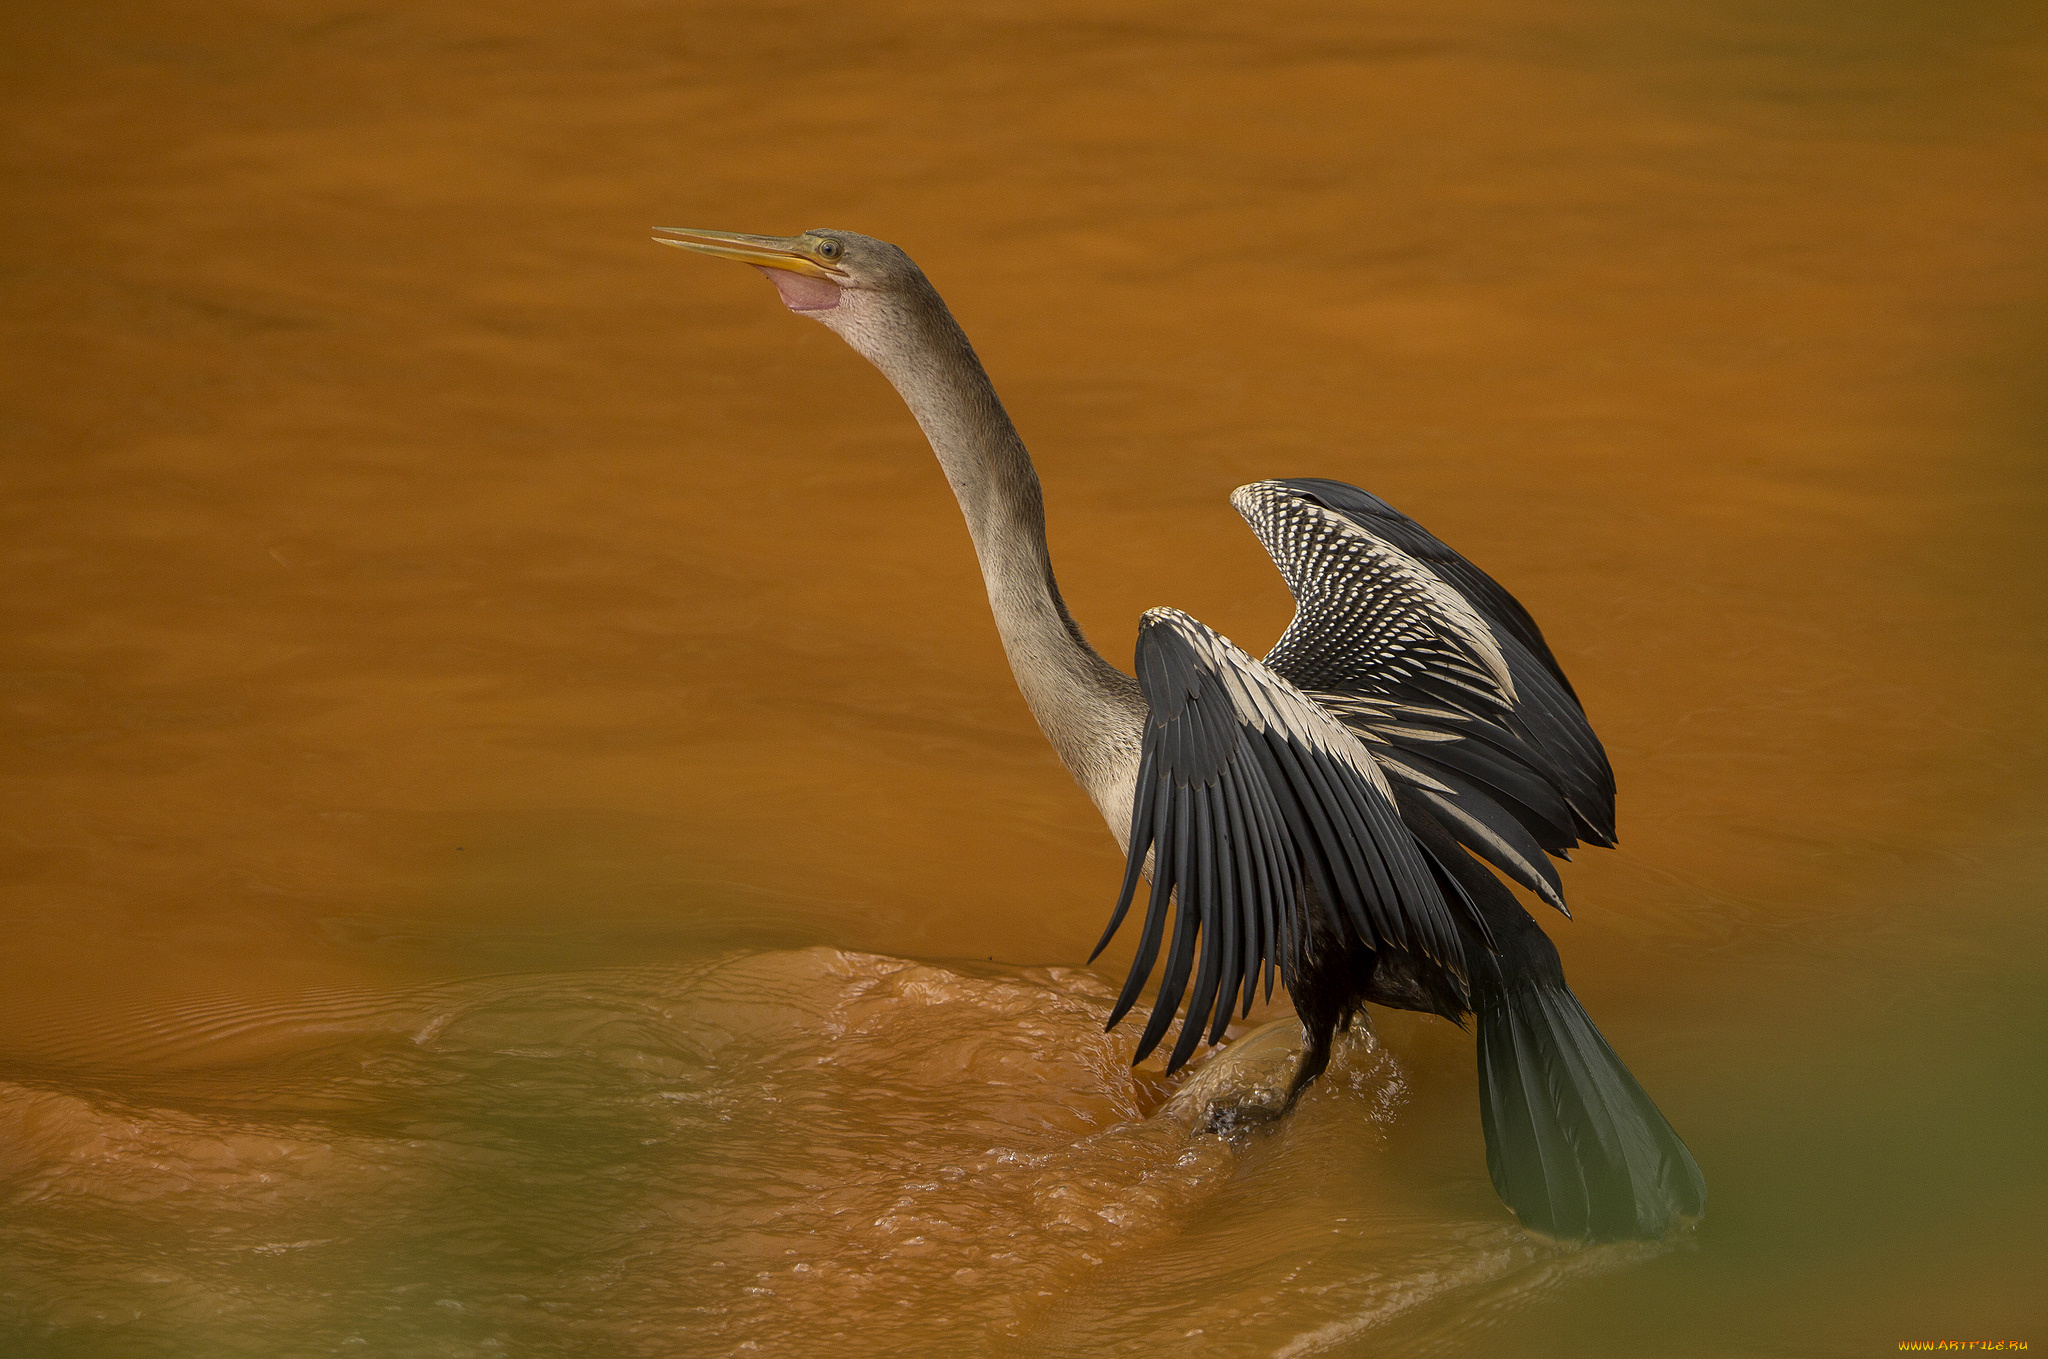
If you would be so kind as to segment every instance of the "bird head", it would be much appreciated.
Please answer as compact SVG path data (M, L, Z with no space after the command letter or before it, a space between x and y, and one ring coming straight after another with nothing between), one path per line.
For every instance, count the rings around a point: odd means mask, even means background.
M787 238L689 229L657 228L656 242L751 265L771 281L789 310L823 323L870 357L877 341L938 300L928 281L903 250L887 242L839 229L815 229Z

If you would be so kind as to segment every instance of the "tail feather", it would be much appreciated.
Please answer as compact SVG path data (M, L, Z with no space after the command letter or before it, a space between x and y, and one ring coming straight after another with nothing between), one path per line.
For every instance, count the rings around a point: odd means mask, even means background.
M1476 996L1481 1109L1490 1175L1500 1197L1530 1229L1563 1239L1611 1240L1661 1237L1678 1221L1698 1217L1704 1208L1705 1182L1689 1150L1604 1039L1570 990L1559 982L1527 981L1485 987Z

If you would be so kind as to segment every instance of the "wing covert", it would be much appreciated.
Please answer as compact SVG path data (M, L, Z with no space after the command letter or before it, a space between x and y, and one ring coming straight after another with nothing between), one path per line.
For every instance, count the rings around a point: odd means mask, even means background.
M1530 613L1502 586L1410 517L1370 493L1349 484L1322 478L1287 478L1271 483L1312 498L1420 562L1460 592L1491 624L1515 637L1576 702L1576 694Z

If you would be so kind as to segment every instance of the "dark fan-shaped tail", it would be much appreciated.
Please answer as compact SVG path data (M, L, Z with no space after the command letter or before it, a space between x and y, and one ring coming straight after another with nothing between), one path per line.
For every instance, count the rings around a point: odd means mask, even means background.
M1425 848L1447 891L1468 898L1488 922L1491 946L1468 942L1471 1002L1476 1018L1480 1104L1491 1178L1501 1198L1529 1229L1566 1240L1656 1239L1680 1222L1703 1214L1704 1178L1687 1148L1600 1033L1566 983L1558 953L1545 933L1490 871L1459 849L1418 793L1396 788L1405 824Z
M1705 1196L1704 1179L1689 1150L1605 1040L1563 980L1520 980L1504 984L1493 976L1475 986L1480 1100L1490 1174L1499 1195L1528 1228L1563 1240L1658 1238L1677 1222L1702 1215Z

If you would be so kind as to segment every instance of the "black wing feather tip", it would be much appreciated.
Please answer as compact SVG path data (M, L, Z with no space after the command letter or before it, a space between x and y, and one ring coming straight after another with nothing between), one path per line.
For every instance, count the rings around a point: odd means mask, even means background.
M1137 1061L1150 1054L1167 1032L1185 989L1196 940L1197 918L1186 899L1187 893L1177 891L1172 940L1162 974L1160 988L1139 1044ZM1187 881L1192 838L1188 833L1190 817L1188 789L1176 788L1174 811L1181 832L1175 837L1171 882L1177 890ZM1155 896L1162 876L1155 856Z
M1560 879L1543 852L1516 821L1490 800L1453 791L1449 796L1426 788L1417 790L1420 798L1434 809L1436 817L1451 837L1569 918Z
M1151 772L1154 758L1148 752L1141 762L1138 784L1134 791L1132 828L1128 843L1130 847L1126 871L1112 915L1103 934L1086 961L1092 965L1108 945L1120 927L1133 900L1147 852L1152 842L1152 820Z
M1156 961L1172 885L1171 879L1155 872L1139 944L1124 985L1105 1027L1112 1028L1130 1011L1150 976ZM1158 828L1158 839L1154 840L1155 862L1170 861L1174 829L1170 824ZM1145 849L1140 847L1133 850L1142 865ZM1133 1061L1142 1060L1144 1054L1140 1053Z
M1169 1070L1177 1069L1191 1053L1209 1023L1211 1012L1216 1006L1224 944L1220 923L1223 907L1216 871L1218 849L1214 812L1207 789L1193 801L1197 833L1194 861L1196 914L1200 938L1199 958L1194 970L1194 984L1179 1038L1169 1061Z
M1239 870L1230 833L1228 800L1219 784L1212 792L1210 814L1214 823L1211 866L1214 907L1209 916L1213 943L1220 945L1221 955L1214 970L1212 1008L1204 1011L1210 1032L1208 1042L1214 1045L1227 1029L1242 982L1242 955L1247 921L1237 899L1236 889Z
M1218 1012L1226 1016L1235 1009L1235 997L1242 993L1246 1014L1253 1003L1258 962L1265 949L1260 936L1261 920L1241 790L1234 781L1218 785L1219 803L1224 817L1224 833L1229 850L1224 867L1233 910L1226 910L1225 917L1236 922L1234 960L1226 963L1228 990ZM1212 1032L1212 1043L1221 1036L1221 1029Z

